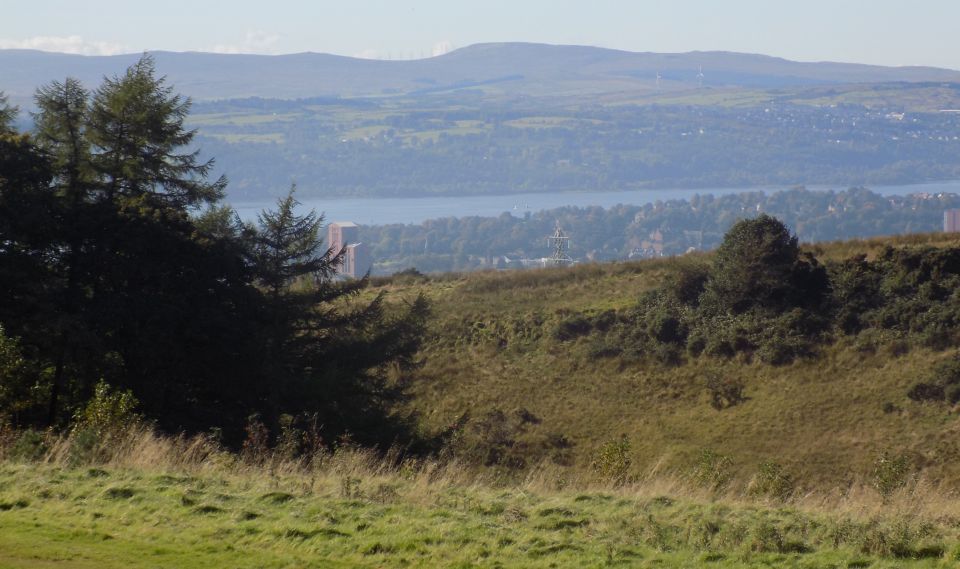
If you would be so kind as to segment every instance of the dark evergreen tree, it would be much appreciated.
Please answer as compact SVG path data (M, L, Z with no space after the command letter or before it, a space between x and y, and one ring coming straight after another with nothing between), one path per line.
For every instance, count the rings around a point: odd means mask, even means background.
M14 106L10 105L8 98L1 90L0 92L0 134L12 132L12 124L18 113L18 109Z
M102 219L89 196L96 182L91 162L91 148L86 136L89 95L77 79L68 78L63 82L53 82L38 89L35 98L38 111L33 114L36 130L35 139L50 161L53 175L54 191L57 195L56 226L62 252L54 267L60 277L62 293L56 300L56 314L54 348L54 370L50 388L47 417L51 425L56 419L68 364L68 352L91 351L95 346L91 345L92 336L86 333L79 313L83 303L82 283L90 281L89 271L94 269L89 258L92 244L97 242ZM94 379L89 376L85 391L91 391Z
M207 179L213 162L200 162L196 151L187 149L194 135L183 127L189 104L155 75L152 58L145 56L122 76L109 79L91 96L73 79L49 84L36 93L35 138L15 133L10 126L14 111L0 100L0 286L5 293L0 298L0 413L13 414L18 424L62 424L91 397L99 380L135 394L144 412L170 431L222 427L230 440L236 440L248 415L258 412L278 425L282 414L310 414L317 417L329 442L351 432L357 441L384 444L412 439L408 423L392 416L393 405L403 394L402 378L415 364L427 313L426 300L418 298L405 310L387 308L380 297L362 303L359 296L367 280L339 281L334 271L336 254L324 247L319 235L323 219L315 214L297 215L293 192L260 217L259 227L244 226L230 209L218 205L225 181Z
M195 131L185 129L184 125L191 103L174 92L163 77L157 78L153 58L146 54L122 76L105 79L103 85L94 92L90 112L89 137L96 150L94 164L103 179L106 201L122 199L145 202L152 207L181 211L204 204L211 204L222 198L227 181L222 177L212 182L207 179L213 167L213 161L199 161L199 150L184 151L193 141Z
M369 302L358 302L357 295L366 285L366 280L336 280L337 253L324 247L318 234L323 220L312 211L303 215L295 214L297 203L291 190L274 211L264 212L259 218L253 260L259 283L266 293L267 307L264 372L269 388L265 394L268 413L317 413L327 438L333 440L348 433L357 441L371 444L390 444L396 441L410 442L412 434L404 420L391 416L392 407L404 394L402 376L416 365L415 355L419 349L428 308L425 298L419 296L403 313L387 314L381 295Z
M29 401L19 401L14 405L19 419L35 423L42 418L38 406L45 399L47 384L39 372L49 364L50 338L55 336L55 323L58 317L54 306L60 290L58 276L53 268L58 256L56 229L55 200L50 184L51 177L49 161L27 136L0 131L0 292L0 322L9 336L21 338L20 347L24 356L31 361L34 373L30 380L38 389L11 391L29 396ZM3 383L16 381L11 377L0 377Z
M736 314L755 309L776 313L799 307L815 307L822 303L830 287L826 272L812 255L802 254L798 241L780 220L764 214L755 218L738 221L726 234L714 257L713 269L707 282L703 303L705 307Z

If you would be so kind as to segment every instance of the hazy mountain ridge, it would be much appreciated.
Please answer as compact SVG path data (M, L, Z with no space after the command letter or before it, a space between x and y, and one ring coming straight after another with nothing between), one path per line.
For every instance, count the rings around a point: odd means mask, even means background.
M489 43L469 46L438 57L416 60L372 60L318 53L279 55L220 54L195 52L153 52L159 69L178 90L198 100L247 97L294 98L329 95L350 96L381 96L495 83L511 95L570 94L655 89L657 72L661 77L661 90L688 88L699 84L698 72L702 66L704 87L778 87L826 84L890 82L960 82L960 71L930 67L893 67L831 62L798 62L769 56L726 52L655 53L622 51L595 47L520 43ZM75 76L88 85L96 85L102 77L120 73L141 55L85 56L25 50L0 50L0 88L17 101L29 101L35 88L57 77Z
M960 108L960 72L943 69L881 67L855 64L794 62L767 56L718 52L674 54L636 53L592 47L510 43L473 45L435 58L406 61L367 60L312 52L281 56L154 52L158 73L166 75L172 88L196 101L188 124L198 132L197 144L231 180L230 197L256 200L283 194L295 179L302 196L391 196L504 194L533 192L629 190L656 187L736 187L835 184L844 186L911 183L960 178L958 114L938 111ZM25 111L31 110L34 89L56 79L74 76L91 88L137 61L139 54L95 57L0 49L0 89ZM30 115L23 112L18 127L31 130Z

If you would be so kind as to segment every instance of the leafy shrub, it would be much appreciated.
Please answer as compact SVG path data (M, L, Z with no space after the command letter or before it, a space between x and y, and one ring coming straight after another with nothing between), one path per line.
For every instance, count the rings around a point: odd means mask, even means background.
M241 458L245 461L254 464L260 464L267 460L270 454L269 441L269 431L257 413L248 417L247 423L245 427L246 437L242 444L241 453Z
M74 464L96 463L108 458L111 439L123 436L125 432L141 423L142 418L135 410L139 403L131 392L115 390L102 380L95 387L93 396L82 409L75 414L74 421L70 434L70 462Z
M709 276L709 267L705 264L697 264L693 265L682 265L677 272L668 279L666 288L677 301L683 304L694 306L699 302L700 297L705 289Z
M960 403L960 352L951 358L943 361L936 365L927 379L917 383L906 393L909 399L919 402L940 402L947 401L952 404Z
M778 527L766 520L760 520L753 528L751 534L750 547L751 551L760 552L772 552L781 553L785 551L783 533Z
M793 478L780 464L770 461L764 461L760 466L749 488L749 492L753 495L770 497L780 500L786 500L794 492L795 486Z
M874 462L871 480L873 488L879 493L885 502L898 490L906 485L911 474L911 462L905 455L892 456L888 451L883 451Z
M940 558L944 556L945 548L942 544L928 541L934 534L933 528L926 524L915 525L904 519L900 519L890 523L872 522L865 528L859 540L860 552L867 554L904 559Z
M625 434L619 438L609 441L601 446L595 454L591 463L591 467L601 479L620 485L628 482L629 471L632 464L631 451L631 445Z
M659 343L681 344L685 342L686 336L686 331L685 326L678 315L668 309L662 308L658 310L653 311L647 315L647 330L649 335Z
M618 323L618 316L616 311L609 309L602 311L594 316L593 315L592 322L593 328L600 331L605 332L609 330Z
M42 458L46 453L49 448L46 434L42 432L33 430L23 431L13 444L9 451L10 458L22 461L36 461Z
M94 394L85 407L75 415L74 431L88 430L101 438L117 433L141 421L141 416L135 411L139 403L131 392L115 390L102 380L95 387Z
M587 357L592 360L608 358L613 358L621 355L623 351L622 347L610 341L605 337L599 337L590 342L587 353Z
M732 479L733 475L732 469L733 463L732 459L728 456L721 454L709 449L703 449L699 455L692 472L692 477L695 482L702 487L717 491L721 490L727 486Z
M945 385L956 385L960 384L960 352L951 358L940 362L934 369L932 374L935 380Z
M946 401L953 405L960 403L960 385L952 385L947 388L946 393Z
M710 277L705 286L703 300L712 310L738 315L754 308L776 314L797 307L818 308L829 290L829 283L826 271L811 255L801 253L797 239L780 220L763 214L755 218L738 221L729 229L715 255Z
M568 341L588 334L592 331L593 325L590 319L582 315L577 314L560 321L557 325L553 335L559 341Z
M411 267L397 272L392 275L391 281L398 284L413 284L426 282L429 278L413 266Z
M719 374L711 373L706 377L706 387L709 393L711 406L718 411L735 406L744 402L747 398L743 394L745 386L742 380L738 378L721 377Z
M907 395L911 400L919 402L941 402L945 400L945 390L942 385L923 382L919 382L908 391Z
M105 459L107 450L105 446L107 437L100 435L97 430L90 428L80 428L73 431L70 437L69 458L69 462L74 465L81 464L94 464L100 462Z
M549 458L554 463L563 466L572 466L574 463L573 451L574 444L569 438L562 434L558 433L549 433L541 445L549 451Z
M684 351L678 346L670 344L655 343L651 348L648 353L657 361L668 366L680 366L683 362L683 355Z
M455 456L468 463L512 471L523 469L531 462L546 459L559 463L572 461L571 450L573 443L561 434L551 433L541 436L527 435L530 426L542 423L541 419L526 409L521 408L509 413L496 408L473 420L466 415L458 419L443 454Z
M707 346L707 337L700 331L699 330L692 332L688 335L687 344L687 350L690 355L694 357L700 356L705 350Z
M40 392L35 377L37 370L33 369L34 363L25 358L20 340L6 335L4 327L0 323L0 422L6 414L15 424L20 423L25 413L36 412L45 394Z

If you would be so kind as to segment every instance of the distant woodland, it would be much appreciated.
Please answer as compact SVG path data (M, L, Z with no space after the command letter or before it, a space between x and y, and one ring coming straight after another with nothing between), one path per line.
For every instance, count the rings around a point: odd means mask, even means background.
M506 213L498 217L467 217L430 220L418 225L365 226L361 228L361 239L373 248L376 273L388 273L413 267L421 271L467 270L481 268L513 268L519 259L550 256L546 239L559 224L570 238L570 255L582 261L617 260L681 254L691 249L706 250L718 247L726 231L737 221L765 213L783 220L802 241L811 242L937 231L942 228L944 208L960 208L960 196L952 194L885 197L861 187L839 192L816 192L800 188L768 195L760 192L715 197L708 195L641 206L623 205L607 209L599 207L565 207L517 217Z

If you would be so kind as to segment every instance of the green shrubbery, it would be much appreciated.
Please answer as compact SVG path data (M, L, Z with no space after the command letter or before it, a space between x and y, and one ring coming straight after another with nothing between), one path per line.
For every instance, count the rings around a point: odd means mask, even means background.
M911 399L918 402L947 402L954 405L960 402L960 352L951 358L942 362L935 366L929 378L917 383L908 391L907 396Z
M773 498L779 500L786 500L792 495L795 489L795 483L793 477L778 462L766 461L760 464L758 471L748 488L750 495Z
M699 486L716 491L722 490L728 486L733 478L733 461L729 456L718 453L710 449L702 449L691 472L691 478Z
M495 408L473 420L467 413L452 424L442 455L455 458L468 464L487 467L507 473L518 471L542 461L568 466L572 464L571 450L574 444L561 433L531 433L532 428L542 423L541 419L523 407L509 413Z
M896 356L908 352L913 345L945 350L960 340L960 292L960 254L960 248L884 248L873 261L862 255L823 265L811 253L802 251L783 223L771 217L763 215L734 224L709 265L696 259L684 260L660 288L643 293L635 307L608 318L613 324L601 330L587 315L568 315L553 337L561 342L592 334L590 357L623 357L626 361L648 359L671 365L682 363L684 357L740 358L783 366L801 358L815 356L822 345L839 336L854 336L859 350L872 353L883 347ZM960 401L960 370L955 379L946 379L947 369L937 371L945 377L922 382L909 395L915 400Z
M619 438L607 442L597 450L591 463L591 467L600 479L618 485L624 484L630 480L629 472L632 464L631 447L628 437L624 435Z
M716 373L710 373L706 379L706 387L710 396L710 402L712 407L718 411L741 404L747 399L744 393L745 386L743 381L737 378L724 377Z
M910 461L905 455L892 455L889 451L884 451L875 459L871 480L872 486L886 502L898 490L906 486L912 473L912 466Z

